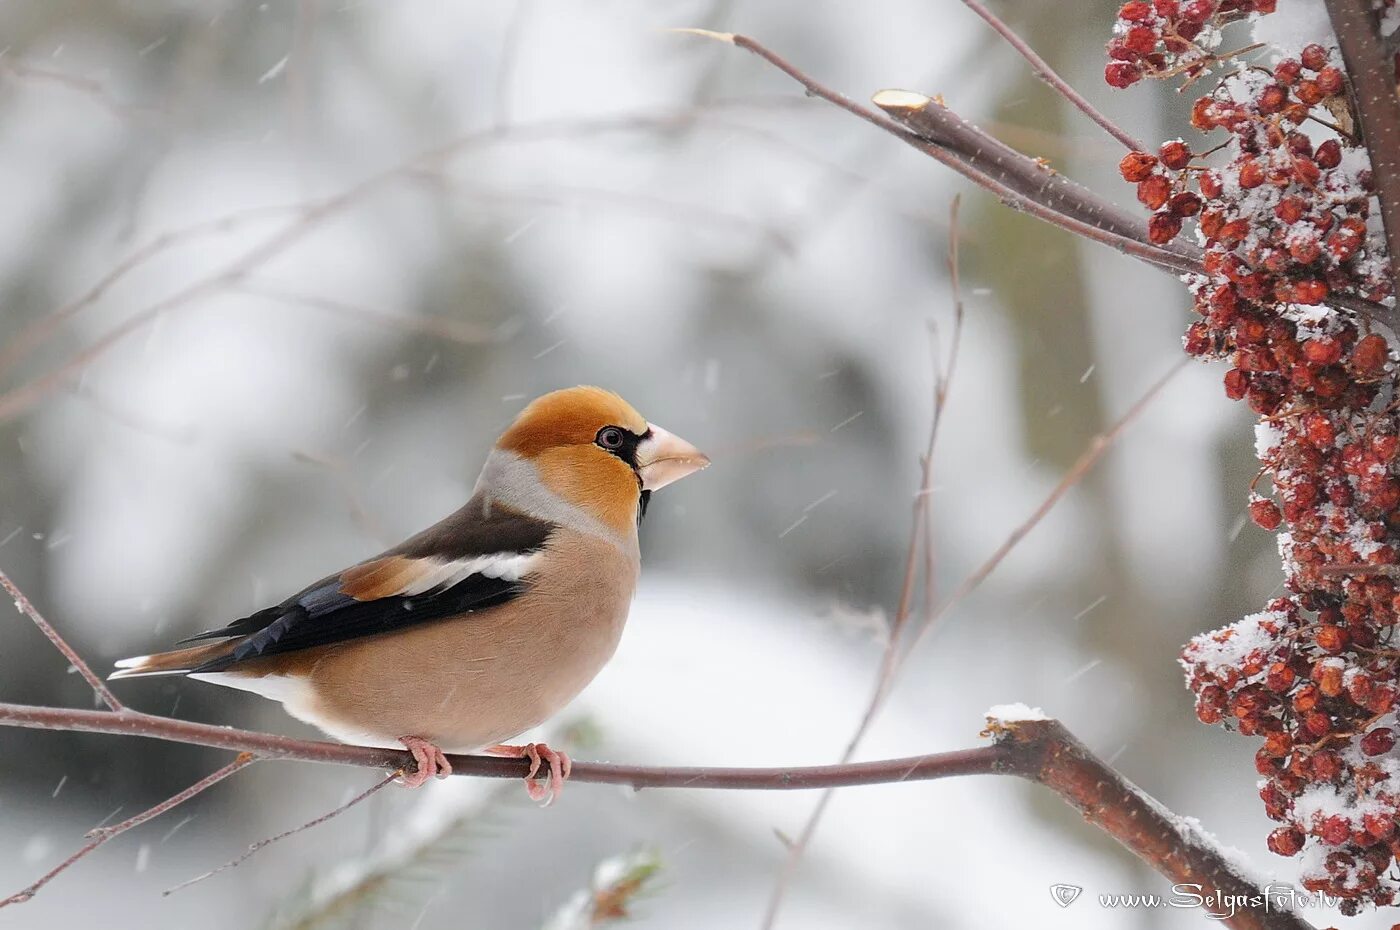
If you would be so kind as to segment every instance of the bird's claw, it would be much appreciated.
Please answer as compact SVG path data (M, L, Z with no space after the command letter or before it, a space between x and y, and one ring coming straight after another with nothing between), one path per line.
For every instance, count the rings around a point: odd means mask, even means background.
M530 765L525 780L527 794L531 800L547 806L560 796L564 783L572 771L572 761L567 753L554 749L543 743L529 743L521 746L503 744L490 747L485 751L495 754L529 759ZM542 784L538 776L540 768L547 764L549 769L547 782Z
M400 742L412 753L417 766L413 772L404 772L400 777L400 781L405 787L414 788L420 787L433 777L444 778L452 774L452 766L441 749L427 740L412 736L400 738Z

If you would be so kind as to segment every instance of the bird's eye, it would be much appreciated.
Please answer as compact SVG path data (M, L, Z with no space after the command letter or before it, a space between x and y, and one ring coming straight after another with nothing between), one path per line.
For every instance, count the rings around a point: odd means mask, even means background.
M622 430L616 427L605 427L598 432L596 439L596 444L605 449L611 451L619 449L623 446L625 439Z

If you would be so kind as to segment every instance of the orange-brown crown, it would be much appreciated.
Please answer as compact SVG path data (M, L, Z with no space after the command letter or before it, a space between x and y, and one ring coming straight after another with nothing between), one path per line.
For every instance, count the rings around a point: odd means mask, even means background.
M647 421L617 394L597 387L580 386L548 393L530 403L497 441L497 447L533 461L541 479L558 495L590 511L615 529L626 532L635 527L640 485L634 469L594 443L600 430L611 425L640 436L648 431Z
M548 393L531 402L519 415L497 442L498 447L531 459L554 446L592 445L599 430L607 426L617 426L639 435L648 429L647 423L628 403L615 393L594 386L577 386Z

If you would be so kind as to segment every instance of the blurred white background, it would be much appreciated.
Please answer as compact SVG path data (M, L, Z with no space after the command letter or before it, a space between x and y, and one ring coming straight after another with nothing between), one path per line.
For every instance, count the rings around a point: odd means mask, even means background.
M578 382L602 383L713 455L714 468L657 496L643 531L645 577L619 657L548 735L585 718L598 737L580 758L724 765L832 762L861 715L896 598L930 405L929 321L947 337L952 305L944 267L950 200L961 190L967 330L934 471L939 586L946 594L1030 513L1090 441L1176 362L1187 297L1176 281L1011 213L898 142L813 99L744 51L664 29L689 25L752 34L858 100L883 86L916 88L1126 204L1114 142L1064 107L958 2L503 0L493 3L2 0L0 71L0 563L97 666L240 616L433 521L463 502L491 440L532 395ZM1216 368L1187 368L995 575L923 642L862 754L866 758L975 746L987 706L1015 700L1043 707L1148 791L1286 881L1295 865L1268 854L1250 742L1196 724L1174 659L1186 637L1258 608L1280 580L1269 539L1243 520L1252 444L1247 415L1224 400ZM842 790L791 888L780 927L1183 927L1203 924L1199 911L1104 911L1097 893L1167 893L1167 884L1046 792L1011 780L982 778ZM621 790L580 783L544 812L513 799L489 815L468 856L401 901L316 925L539 927L609 855L654 847L664 865L656 890L634 907L637 928L756 927L785 851L774 831L795 835L817 795ZM461 778L414 794L394 788L341 818L170 898L160 891L338 803L377 777L366 771L267 762L101 850L25 905L0 911L0 928L101 921L104 927L258 927L305 898L305 888L496 790ZM127 816L223 764L227 754L116 738L0 729L0 891L19 889L78 846L82 832L120 808ZM1112 117L1152 140L1185 130L1179 99L1162 87L1112 94L1097 79L1114 3L1001 5L1008 20ZM0 700L87 706L91 696L21 616L0 625ZM271 703L195 683L151 681L120 689L136 708L309 736ZM1062 911L1046 890L1055 881L1086 886L1084 899ZM18 340L67 306L78 308L35 346ZM1375 914L1346 926L1389 926Z

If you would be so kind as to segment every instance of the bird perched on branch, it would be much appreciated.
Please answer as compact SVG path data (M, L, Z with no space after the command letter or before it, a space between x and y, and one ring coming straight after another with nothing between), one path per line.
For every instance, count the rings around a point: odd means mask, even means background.
M281 702L289 713L347 744L408 748L418 766L403 779L411 787L452 772L444 752L484 751L530 759L527 789L535 801L557 796L571 765L567 755L543 744L507 745L504 741L542 723L577 695L611 657L619 641L640 570L638 527L651 493L710 464L692 445L645 420L617 394L594 387L576 387L547 394L530 403L493 446L467 505L393 549L315 582L281 603L185 641L217 642L119 661L112 679L176 674L260 694ZM537 777L541 764L549 765L547 787Z

